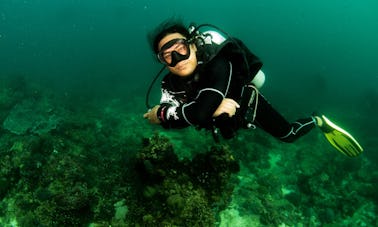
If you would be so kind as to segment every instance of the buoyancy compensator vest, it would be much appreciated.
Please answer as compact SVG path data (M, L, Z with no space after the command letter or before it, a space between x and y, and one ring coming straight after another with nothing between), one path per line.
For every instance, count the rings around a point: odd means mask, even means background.
M197 50L197 59L205 64L213 59L217 55L221 54L233 63L233 83L237 88L240 93L237 95L236 100L241 106L237 112L239 117L231 118L225 113L213 119L213 128L212 132L215 140L219 141L218 131L226 140L234 137L238 128L243 127L249 122L253 121L254 117L250 117L248 113L254 110L250 109L251 97L255 88L251 83L256 75L262 67L262 63L259 58L252 53L242 41L229 35L225 32L215 26L208 24L203 24L198 26L192 25L189 27L190 37L190 42L195 43Z

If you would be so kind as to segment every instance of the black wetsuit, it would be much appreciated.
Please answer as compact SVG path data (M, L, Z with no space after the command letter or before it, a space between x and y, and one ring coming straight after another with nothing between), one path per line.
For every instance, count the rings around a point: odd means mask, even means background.
M231 59L225 54L220 53L210 61L205 64L199 63L194 73L187 77L180 77L171 73L167 74L162 81L161 87L162 91L162 95L159 108L157 114L162 126L166 128L183 128L191 125L200 128L213 129L214 127L220 128L223 136L227 138L233 137L235 131L241 128L245 128L247 123L251 123L261 128L272 135L286 142L291 142L309 131L315 126L314 121L311 117L299 120L291 124L282 117L266 100L259 92L256 116L253 122L246 122L244 116L243 105L232 118L224 115L216 118L211 117L224 98L232 98L240 104L243 98L242 90L247 81L251 81L256 74L261 69L262 64L258 58L252 54L248 57L250 78L246 78L243 68L243 61L240 59Z

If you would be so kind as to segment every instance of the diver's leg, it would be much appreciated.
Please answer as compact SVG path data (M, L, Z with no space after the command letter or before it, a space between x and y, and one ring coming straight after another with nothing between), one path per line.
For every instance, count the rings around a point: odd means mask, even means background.
M256 117L254 123L259 127L273 136L285 142L289 143L294 141L307 133L316 126L316 122L314 118L310 117L298 120L290 124L279 112L275 110L267 100L260 94L259 95L257 109Z

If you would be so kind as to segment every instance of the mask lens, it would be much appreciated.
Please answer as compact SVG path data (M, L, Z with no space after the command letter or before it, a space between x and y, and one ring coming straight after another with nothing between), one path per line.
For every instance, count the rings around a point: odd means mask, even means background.
M187 59L188 56L189 58L189 48L188 44L185 39L173 39L164 45L161 49L158 54L158 58L161 63L171 66L177 55L182 56L187 58L182 58L182 60ZM171 53L176 52L175 55ZM174 65L178 64L177 63L176 61Z

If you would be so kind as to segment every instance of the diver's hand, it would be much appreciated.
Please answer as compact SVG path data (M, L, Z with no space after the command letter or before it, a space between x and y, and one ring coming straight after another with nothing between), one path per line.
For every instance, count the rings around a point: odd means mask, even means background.
M224 98L221 103L213 114L213 117L216 117L222 114L223 113L227 113L229 117L232 117L234 115L235 115L237 107L238 108L240 108L240 106L237 102L232 99L228 98Z
M160 121L157 116L157 112L160 106L161 105L157 105L155 106L143 115L144 118L149 120L150 123L155 124L160 124Z

